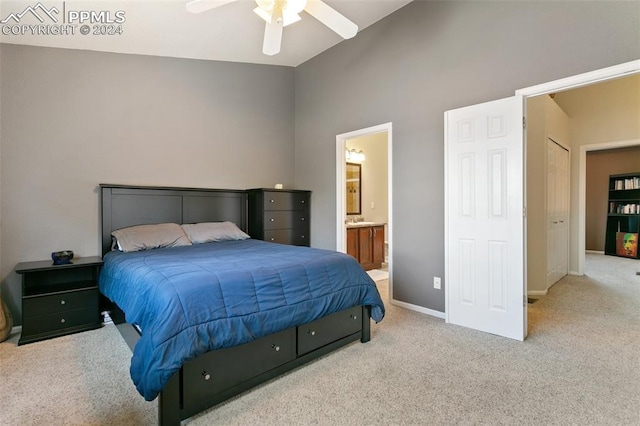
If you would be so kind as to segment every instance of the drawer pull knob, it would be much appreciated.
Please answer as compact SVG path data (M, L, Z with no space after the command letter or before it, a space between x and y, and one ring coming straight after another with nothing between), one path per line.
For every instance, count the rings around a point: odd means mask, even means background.
M60 322L60 323L64 324L66 321L63 317Z
M271 217L270 222L274 222L275 220L276 219L272 218Z
M353 314L351 314L351 318L355 320L357 319L357 315Z
M309 334L312 336L315 336L316 332L314 330L308 329L307 332Z
M305 204L305 201L303 200L300 202L303 204Z
M270 241L274 241L275 239L276 238L272 237L271 236Z
M275 202L274 199L270 199L270 203L274 203Z
M280 347L278 345L274 344L273 343L272 347L276 352L280 351Z
M211 375L205 371L202 371L201 375L202 375L205 381L209 381L211 379Z
M66 301L65 300L61 300L60 304L63 305L67 304L66 303Z

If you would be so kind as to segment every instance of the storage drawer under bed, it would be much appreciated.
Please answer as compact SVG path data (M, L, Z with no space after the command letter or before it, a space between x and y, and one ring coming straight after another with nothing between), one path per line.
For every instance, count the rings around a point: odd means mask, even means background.
M229 388L288 362L296 358L295 341L295 329L289 329L239 346L211 351L183 365L183 383L187 384L184 388L184 411L190 411L196 409L215 397L215 395Z
M342 338L361 331L362 329L362 306L358 306L338 312L322 318L310 323L297 327L297 351L298 357Z

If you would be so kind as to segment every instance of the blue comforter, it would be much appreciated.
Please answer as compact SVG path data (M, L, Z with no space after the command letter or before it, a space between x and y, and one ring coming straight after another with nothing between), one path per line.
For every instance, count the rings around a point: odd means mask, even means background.
M99 282L101 292L125 311L126 321L141 326L142 335L134 349L130 372L138 391L149 401L156 397L169 379L185 362L211 350L239 345L291 327L312 321L331 313L359 305L371 305L371 316L377 323L384 317L384 306L374 283L352 256L332 251L270 243L251 239L240 241L217 242L184 247L167 248L128 253L114 251L105 256Z

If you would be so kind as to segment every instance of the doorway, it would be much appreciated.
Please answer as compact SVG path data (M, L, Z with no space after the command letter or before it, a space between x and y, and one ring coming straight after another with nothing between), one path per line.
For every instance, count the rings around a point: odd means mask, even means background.
M464 204L465 199L472 200L476 198L476 194L465 186L453 186L454 190L451 194L448 190L456 175L464 177L466 172L475 170L472 166L465 167L464 153L456 156L447 154L450 149L452 154L458 154L452 146L472 140L475 116L470 119L461 116L458 122L448 121L450 115L459 111L464 114L463 107L458 110L445 112L445 271L447 283L445 297L446 321L491 333L523 340L527 332L527 307L526 299L517 303L518 295L527 294L527 283L526 279L527 263L526 243L527 236L523 229L514 229L508 233L508 243L504 236L489 234L484 236L486 241L508 244L522 254L518 259L520 271L517 275L524 279L510 279L507 286L493 291L500 296L504 291L512 297L503 312L511 311L509 318L521 320L524 325L520 333L513 334L517 327L507 333L500 332L500 321L483 321L482 316L487 310L475 312L467 307L481 306L472 299L459 296L480 294L487 285L495 286L492 280L485 279L487 274L475 275L473 268L462 268L467 265L484 265L480 262L475 263L466 256L460 255L461 249L474 242L468 236L462 237L451 230L450 224L455 222L460 214L466 212L465 208L451 208L458 206L474 206L470 203ZM511 101L505 114L523 107L523 99L589 85L640 72L640 60L627 63L515 91L517 96L500 101ZM502 117L493 113L478 122L500 131L520 124L514 119L506 119L506 125L502 126ZM519 187L511 194L517 198L525 200L522 169L509 182ZM583 260L579 270L582 274L584 262L584 244L578 257ZM504 187L500 180L493 179L489 182L495 184L499 190ZM487 132L488 136L502 136L505 131ZM522 145L522 139L518 140L514 132L514 146ZM514 224L519 225L517 215L510 215ZM483 153L492 153L491 147L488 143ZM526 205L521 204L522 214L526 218ZM468 272L458 274L462 279L456 279L456 271ZM476 326L485 322L489 325L483 328ZM481 275L482 279L464 279ZM487 178L486 171L484 176L477 176L481 179ZM458 311L464 315L452 315ZM462 317L464 325L457 321ZM511 195L507 195L507 199L512 200ZM580 229L584 229L583 222ZM489 199L502 199L494 197Z
M591 152L615 149L640 146L640 138L634 140L620 141L597 144L585 145L580 147L579 160L579 215L578 220L579 224L578 231L578 248L579 252L578 267L578 274L583 275L585 270L586 248L586 208L587 180L587 153Z
M336 250L347 254L347 218L367 222L375 223L386 222L384 230L386 252L384 256L386 261L388 272L388 297L391 302L393 291L393 225L392 202L392 123L387 123L342 134L336 136ZM354 161L347 159L347 148L358 154L355 160L361 165L358 183L358 209L354 210L347 214L347 163ZM376 169L386 169L385 177L381 177L376 173Z

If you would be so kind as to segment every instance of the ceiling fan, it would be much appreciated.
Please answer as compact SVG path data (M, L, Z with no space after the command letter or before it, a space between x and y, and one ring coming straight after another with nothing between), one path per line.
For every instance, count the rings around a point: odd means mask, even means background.
M256 0L257 6L253 11L266 22L263 46L263 53L271 56L280 53L282 37L284 27L301 20L299 13L305 11L341 36L346 39L354 37L358 30L358 26L321 0ZM186 4L187 11L194 13L199 13L219 7L238 0L193 0Z

